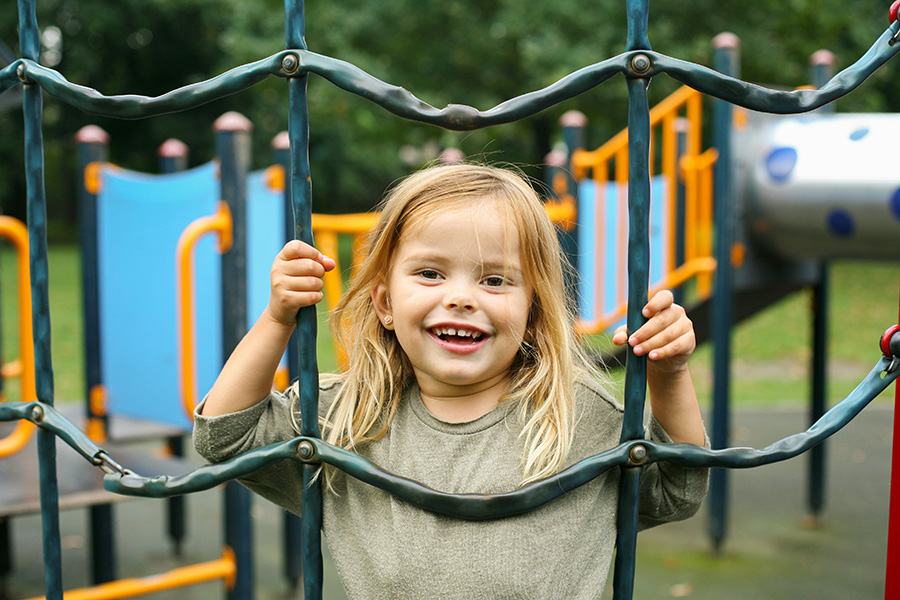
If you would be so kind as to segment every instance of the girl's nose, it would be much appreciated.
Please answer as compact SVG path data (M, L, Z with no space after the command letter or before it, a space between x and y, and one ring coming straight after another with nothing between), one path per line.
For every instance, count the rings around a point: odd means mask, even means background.
M458 285L448 290L444 298L444 306L448 309L455 309L471 311L477 307L473 295L467 286L463 285Z

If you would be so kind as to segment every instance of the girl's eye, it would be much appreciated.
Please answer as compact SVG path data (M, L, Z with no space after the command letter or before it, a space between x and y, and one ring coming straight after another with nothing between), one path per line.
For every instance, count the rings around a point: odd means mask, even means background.
M439 278L440 274L436 270L430 269L424 269L419 272L419 276L423 277L423 278L431 280L435 280Z
M489 276L484 279L483 283L489 287L499 287L503 286L506 282L504 278L499 276Z

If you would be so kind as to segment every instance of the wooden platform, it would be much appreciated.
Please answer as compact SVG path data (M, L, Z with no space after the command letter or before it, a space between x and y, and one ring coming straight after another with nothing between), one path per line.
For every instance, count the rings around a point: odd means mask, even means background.
M143 424L137 421L117 417L111 424L112 431L118 440L100 444L116 462L142 476L153 476L165 474L176 475L187 473L199 465L195 462L179 458L162 456L163 444L138 443L139 441L160 440L176 435L185 435L184 431L165 426ZM57 441L57 472L60 510L121 501L129 498L103 490L103 471L94 466L63 442ZM39 467L35 435L24 449L13 456L0 460L0 518L40 512ZM0 436L7 434L15 424L0 423Z

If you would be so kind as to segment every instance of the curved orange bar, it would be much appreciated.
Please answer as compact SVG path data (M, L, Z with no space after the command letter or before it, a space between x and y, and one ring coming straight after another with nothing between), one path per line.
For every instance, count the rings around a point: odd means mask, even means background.
M713 273L716 269L716 262L714 258L704 257L686 263L670 273L664 281L649 289L648 297L661 290L680 286L690 279L699 275ZM617 308L611 311L598 320L590 321L579 320L576 324L576 332L580 335L592 335L604 332L613 324L623 318L627 312L627 304L620 304Z
M215 215L200 218L188 225L179 238L176 251L176 297L178 305L179 369L183 406L189 418L193 421L193 411L197 404L194 320L194 272L193 249L200 238L207 233L216 233L218 237L218 251L223 254L229 250L233 242L232 231L232 217L226 202L219 202L218 211Z
M19 342L22 400L26 402L36 400L34 365L34 355L32 325L32 310L29 259L29 244L27 227L20 221L9 216L0 216L0 236L10 241L15 248L17 256L18 300ZM22 420L12 432L0 441L0 458L6 457L19 451L27 444L34 429L34 425L28 421Z
M227 546L220 559L174 569L165 573L141 578L131 578L111 582L92 587L66 591L64 594L65 600L114 600L139 596L222 579L229 590L233 587L237 569L233 551ZM45 600L43 596L30 599L31 600Z

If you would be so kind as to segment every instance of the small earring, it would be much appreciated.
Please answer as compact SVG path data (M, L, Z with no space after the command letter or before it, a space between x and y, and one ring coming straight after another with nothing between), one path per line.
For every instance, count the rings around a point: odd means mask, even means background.
M388 315L383 318L385 326L389 326L393 323L393 319L392 316Z

